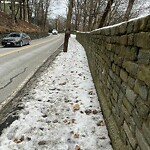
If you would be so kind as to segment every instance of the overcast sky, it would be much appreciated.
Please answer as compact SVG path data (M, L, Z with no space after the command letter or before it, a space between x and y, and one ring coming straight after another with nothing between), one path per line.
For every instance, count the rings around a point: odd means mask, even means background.
M58 16L59 15L66 17L64 16L66 16L67 8L67 0L59 0L55 1L57 0L52 0L52 4L50 9L51 9L50 17L54 17L54 18Z

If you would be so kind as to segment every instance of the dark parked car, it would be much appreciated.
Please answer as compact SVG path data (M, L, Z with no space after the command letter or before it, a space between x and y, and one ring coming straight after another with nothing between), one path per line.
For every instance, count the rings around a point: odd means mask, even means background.
M13 33L11 33L4 38L3 37L2 44L4 47L9 46L18 46L22 47L24 45L29 45L30 43L31 38L27 35L28 34L17 32L19 33L15 32Z

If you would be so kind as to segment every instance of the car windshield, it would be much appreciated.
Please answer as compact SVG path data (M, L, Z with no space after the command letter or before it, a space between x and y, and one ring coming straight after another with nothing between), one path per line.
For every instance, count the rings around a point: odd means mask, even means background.
M12 33L14 34L9 34L8 37L20 37L20 34L16 33Z

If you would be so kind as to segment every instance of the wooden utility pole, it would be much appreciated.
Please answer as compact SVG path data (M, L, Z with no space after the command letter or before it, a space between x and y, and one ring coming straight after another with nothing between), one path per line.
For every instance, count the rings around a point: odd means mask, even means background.
M73 4L73 0L69 0L68 11L67 18L66 27L65 36L64 43L64 47L63 52L67 52L68 47L68 43L71 31L71 22L72 14Z

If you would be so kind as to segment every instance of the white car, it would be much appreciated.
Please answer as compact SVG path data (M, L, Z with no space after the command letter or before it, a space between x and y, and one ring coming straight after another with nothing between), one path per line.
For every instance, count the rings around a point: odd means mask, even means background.
M57 35L58 33L59 32L55 29L53 29L52 32L53 35Z

